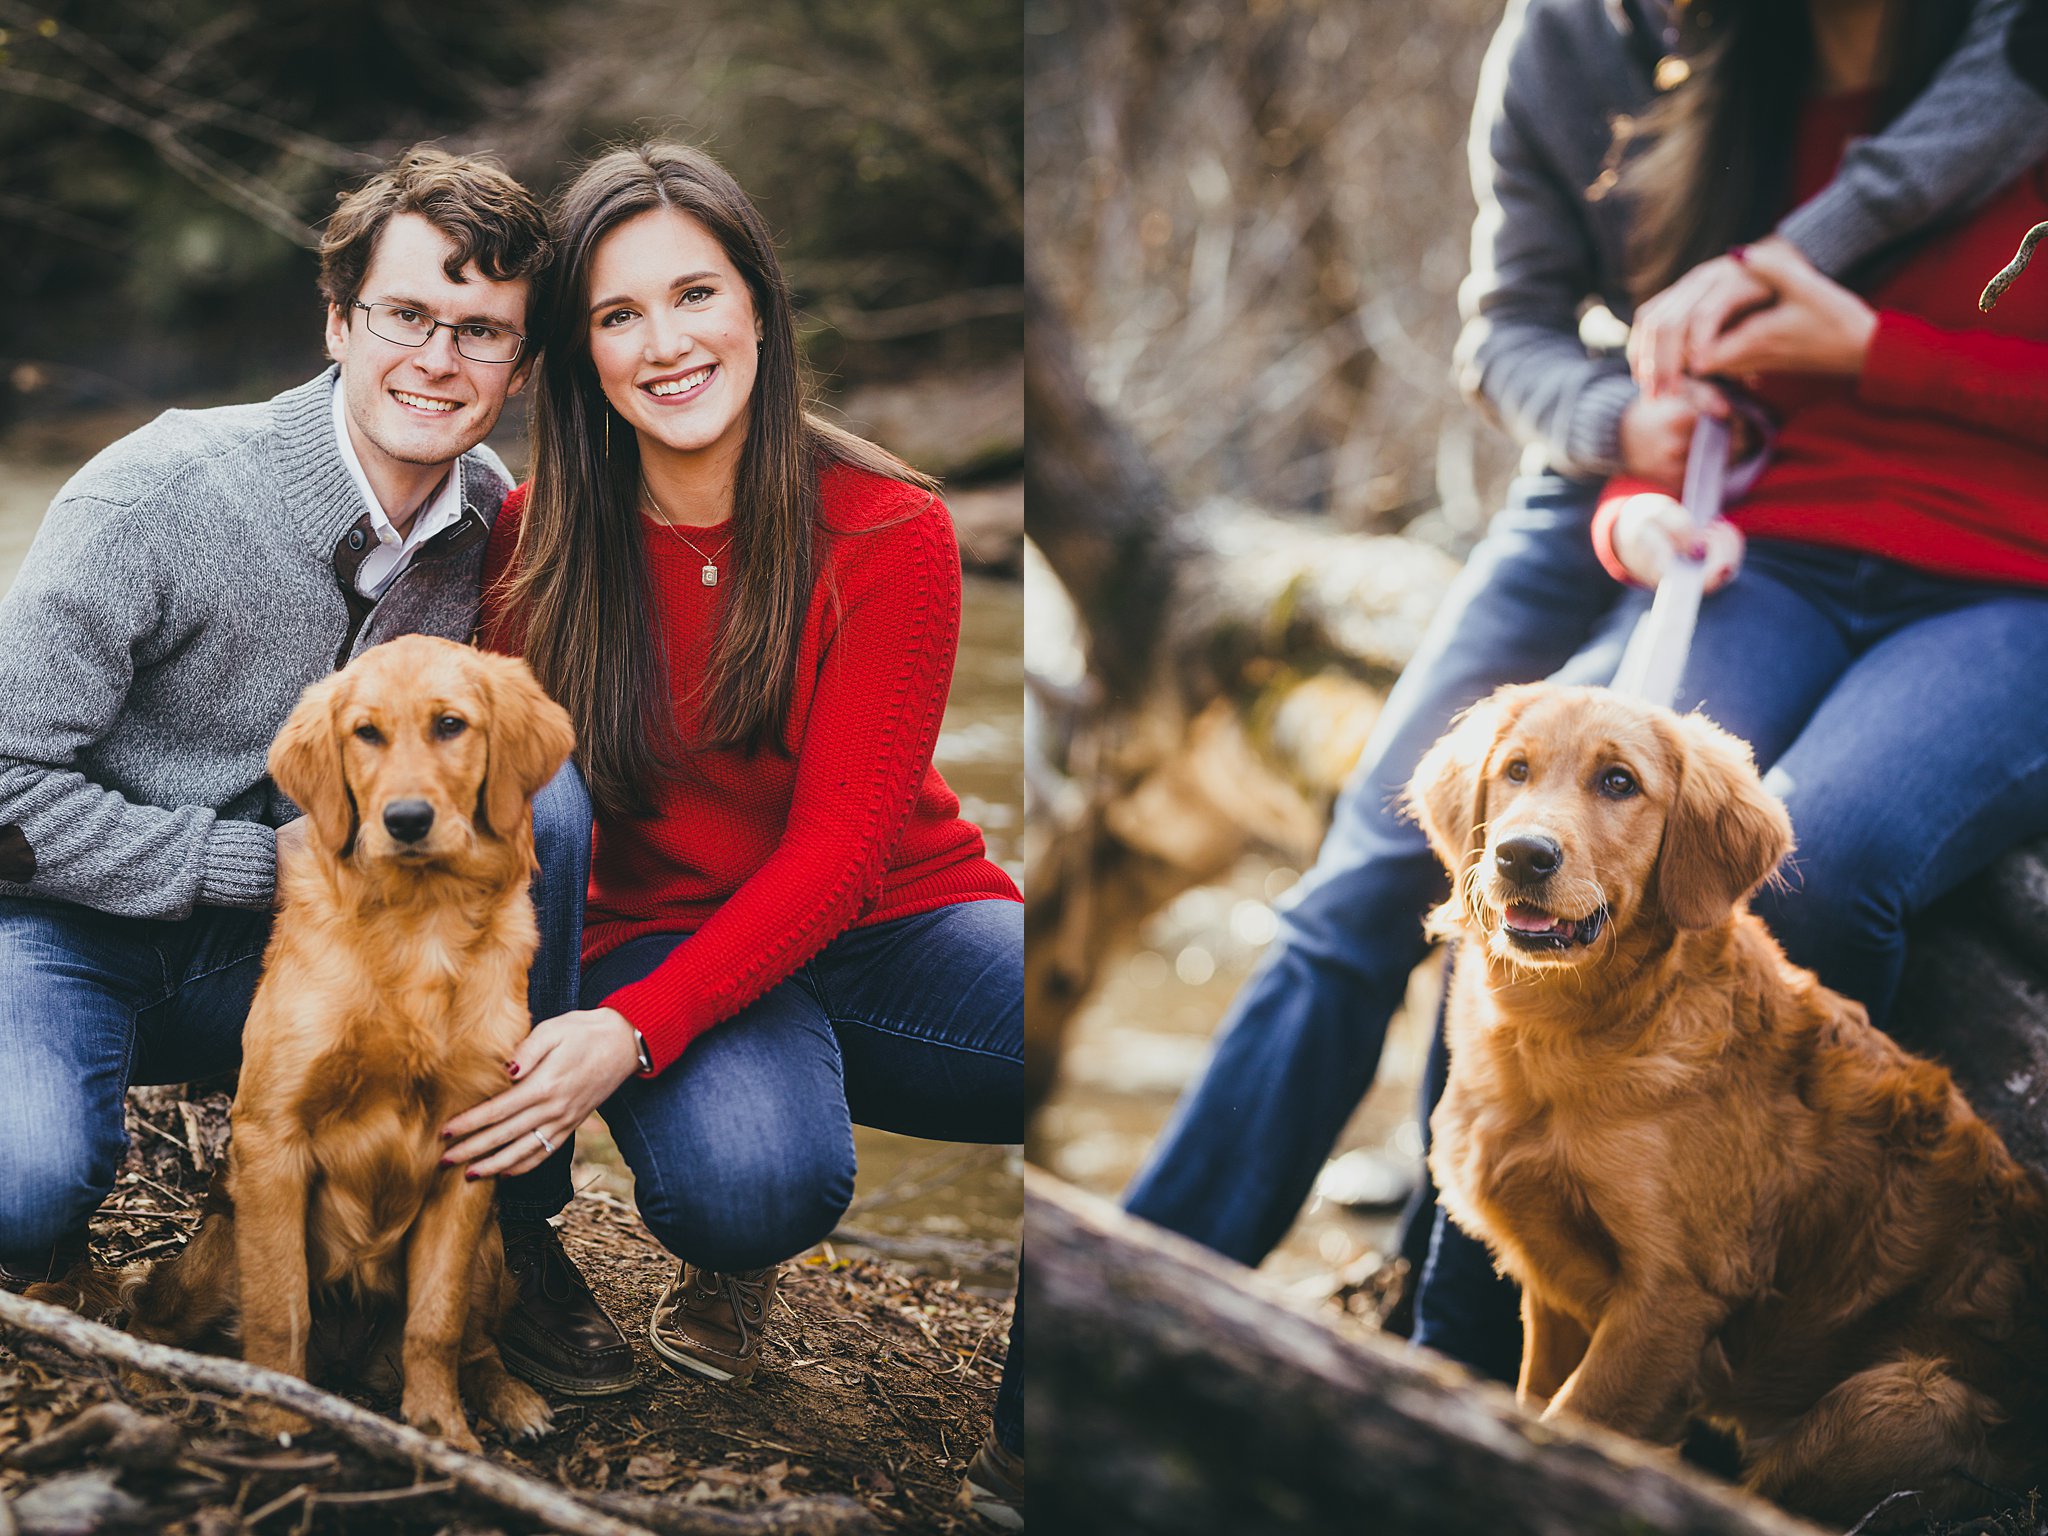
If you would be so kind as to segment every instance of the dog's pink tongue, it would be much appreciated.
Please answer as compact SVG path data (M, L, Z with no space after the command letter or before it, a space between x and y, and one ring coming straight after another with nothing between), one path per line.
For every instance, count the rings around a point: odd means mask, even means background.
M1555 917L1532 906L1517 903L1509 905L1503 914L1507 926L1526 933L1545 933L1554 931L1562 926Z

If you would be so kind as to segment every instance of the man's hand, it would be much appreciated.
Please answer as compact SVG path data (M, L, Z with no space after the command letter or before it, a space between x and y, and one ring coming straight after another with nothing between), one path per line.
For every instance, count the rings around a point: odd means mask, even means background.
M640 1067L633 1027L616 1009L601 1008L566 1013L536 1025L506 1068L515 1085L450 1121L444 1128L443 1164L470 1164L466 1177L509 1176L530 1170L550 1155L534 1132L559 1148L586 1118Z
M1772 301L1701 347L1692 360L1697 372L1741 376L1765 373L1804 373L1855 377L1862 371L1877 323L1876 311L1857 294L1818 271L1795 248L1784 242L1764 243L1748 248L1743 265L1772 293Z
M1636 381L1645 394L1657 399L1678 388L1688 375L1699 376L1715 371L1697 364L1703 349L1736 319L1772 301L1772 290L1747 261L1724 255L1701 263L1637 309L1626 352ZM1749 256L1762 250L1768 256L1781 248L1797 256L1796 248L1774 235L1746 249Z
M1672 391L1658 398L1639 394L1624 411L1620 426L1620 442L1624 474L1675 493L1681 490L1694 427L1701 414L1726 419L1732 414L1727 399L1716 386L1697 380L1680 378Z
M1637 582L1653 588L1678 558L1705 561L1707 568L1705 591L1712 592L1727 584L1740 568L1745 546L1744 535L1731 523L1717 515L1703 531L1696 529L1689 513L1676 499L1662 494L1642 493L1627 498L1617 513L1611 536L1615 556Z

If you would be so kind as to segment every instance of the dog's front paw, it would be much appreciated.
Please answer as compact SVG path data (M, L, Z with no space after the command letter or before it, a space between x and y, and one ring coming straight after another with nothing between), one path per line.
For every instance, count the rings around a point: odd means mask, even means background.
M440 1438L453 1448L474 1454L481 1453L482 1447L469 1425L459 1402L450 1394L444 1400L439 1395L429 1396L408 1391L402 1402L402 1415L408 1424L425 1433Z
M547 1433L553 1426L552 1410L539 1393L522 1382L507 1377L490 1387L485 1397L484 1410L490 1420L507 1440L536 1439Z

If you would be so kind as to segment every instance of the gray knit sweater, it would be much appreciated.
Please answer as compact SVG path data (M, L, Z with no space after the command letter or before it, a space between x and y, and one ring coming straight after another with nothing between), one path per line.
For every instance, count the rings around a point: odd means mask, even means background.
M267 747L304 688L368 645L414 631L467 640L474 629L484 546L509 484L503 465L482 446L460 460L463 520L426 543L373 608L352 610L342 586L365 550L368 513L339 452L332 429L333 370L266 403L166 414L98 454L59 491L0 610L0 896L54 897L118 915L179 919L197 904L260 908L272 900L276 827L296 813L265 776Z
M1472 238L1472 270L1459 294L1465 324L1456 349L1460 383L1556 473L1600 479L1620 468L1619 424L1636 391L1622 357L1591 354L1579 337L1578 316L1595 299L1625 322L1633 315L1625 281L1623 202L1586 198L1611 143L1611 119L1640 112L1654 94L1643 55L1626 37L1627 15L1617 0L1512 0L1482 69L1468 152L1479 207ZM1977 205L2048 153L2048 103L2011 73L2003 42L2021 0L1977 0L1965 35L1930 87L1880 134L1855 143L1831 184L1780 222L1779 230L1823 270L1839 276L1900 238Z

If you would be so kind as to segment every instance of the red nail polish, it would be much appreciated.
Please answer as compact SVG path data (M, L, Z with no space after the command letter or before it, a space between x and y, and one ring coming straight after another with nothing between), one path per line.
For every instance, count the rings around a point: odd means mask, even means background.
M444 1129L441 1133L441 1138L445 1141L452 1140L454 1133L450 1130Z
M440 1160L440 1166L445 1168L455 1166L455 1160L450 1156L444 1155Z
M518 1062L512 1062L507 1064L508 1075L515 1078L519 1075L520 1069Z
M474 1170L467 1170L464 1176L466 1180L472 1181L478 1178L479 1174Z

